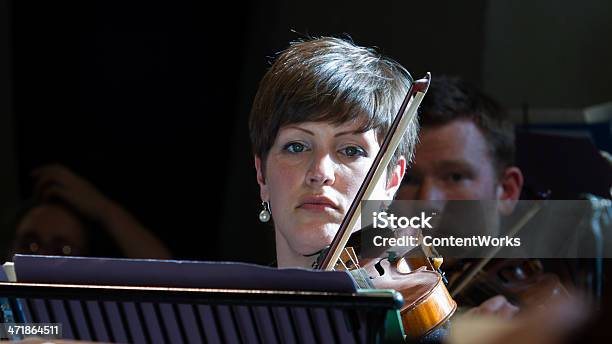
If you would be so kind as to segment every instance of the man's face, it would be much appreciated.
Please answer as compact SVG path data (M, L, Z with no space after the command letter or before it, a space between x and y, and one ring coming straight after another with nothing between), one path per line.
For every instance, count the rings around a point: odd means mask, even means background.
M403 184L396 199L417 200L494 200L499 198L498 179L484 136L473 122L466 120L457 120L441 126L422 128L420 135L420 142L416 145L415 162L408 167Z
M510 167L504 170L503 175L499 178L494 167L486 141L483 135L474 123L468 120L455 120L445 125L423 128L420 134L420 142L416 145L415 161L407 170L404 180L396 198L402 200L415 200L426 201L418 205L445 215L438 219L436 234L443 236L455 235L466 236L481 234L496 234L499 230L499 215L511 212L519 195L522 184L522 176L517 167ZM470 201L493 201L491 202L444 202L449 200Z

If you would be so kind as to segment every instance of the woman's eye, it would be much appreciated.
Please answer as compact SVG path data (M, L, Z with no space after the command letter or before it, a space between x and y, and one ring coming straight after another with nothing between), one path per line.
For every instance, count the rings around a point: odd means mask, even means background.
M343 154L349 157L360 156L367 156L367 154L363 148L356 146L349 146L347 147L346 147L341 150L342 154Z
M304 144L297 142L293 142L288 144L283 148L286 150L291 153L300 153L306 150L306 146Z

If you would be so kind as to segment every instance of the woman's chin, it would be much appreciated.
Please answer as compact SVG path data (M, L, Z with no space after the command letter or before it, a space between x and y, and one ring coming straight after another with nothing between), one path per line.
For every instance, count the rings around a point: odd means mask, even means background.
M303 233L307 235L298 235L295 239L299 240L296 243L298 248L297 251L304 256L309 256L313 254L322 250L330 245L334 237L335 231L330 232L324 229L320 229L322 230L315 232Z
M294 223L299 227L301 231L315 232L319 233L332 231L335 233L339 227L342 220L342 218L333 214L319 214L317 217L312 214L301 214L297 214L294 218Z

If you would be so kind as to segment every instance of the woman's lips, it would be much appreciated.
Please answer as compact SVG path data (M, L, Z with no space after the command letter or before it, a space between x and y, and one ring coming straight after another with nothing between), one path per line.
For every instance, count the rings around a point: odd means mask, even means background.
M319 212L323 212L331 210L337 210L338 206L330 199L326 197L322 197L307 197L301 200L300 204L298 208L311 211Z
M322 212L335 209L334 207L328 204L323 204L307 203L303 203L299 208L312 211L318 211Z

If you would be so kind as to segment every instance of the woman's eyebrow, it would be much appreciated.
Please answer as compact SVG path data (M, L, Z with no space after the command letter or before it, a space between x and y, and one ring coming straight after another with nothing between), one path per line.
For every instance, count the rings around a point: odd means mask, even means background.
M337 137L345 135L355 135L362 134L363 132L359 130L352 130L350 131L346 131L335 134L334 137Z
M285 128L290 129L294 129L302 131L313 136L315 135L314 132L311 131L300 127L294 126L288 126Z
M345 135L356 135L364 133L360 130L349 130L347 131L340 132L335 134L334 137L337 137ZM309 130L296 126L287 126L286 129L294 129L302 131L310 135L315 136L315 133Z

